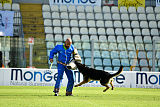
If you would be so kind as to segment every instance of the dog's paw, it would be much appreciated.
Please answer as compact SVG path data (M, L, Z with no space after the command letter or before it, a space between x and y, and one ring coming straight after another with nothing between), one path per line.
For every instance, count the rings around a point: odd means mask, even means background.
M76 87L78 87L78 85L73 86Z

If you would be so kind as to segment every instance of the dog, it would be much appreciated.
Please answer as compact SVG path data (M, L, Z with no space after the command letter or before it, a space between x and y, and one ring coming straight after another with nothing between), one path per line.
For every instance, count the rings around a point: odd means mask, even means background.
M123 70L123 66L120 66L119 70L117 70L119 71L113 74L111 74L102 70L98 70L91 68L90 68L86 66L84 65L86 64L81 64L80 62L76 61L74 61L76 66L77 66L77 67L79 71L79 72L83 74L83 81L76 85L74 86L76 87L80 86L86 83L87 83L92 80L100 81L100 83L101 85L106 87L107 88L102 91L105 92L110 88L108 85L109 82L112 87L112 91L114 88L112 83L113 81L113 77L118 76Z

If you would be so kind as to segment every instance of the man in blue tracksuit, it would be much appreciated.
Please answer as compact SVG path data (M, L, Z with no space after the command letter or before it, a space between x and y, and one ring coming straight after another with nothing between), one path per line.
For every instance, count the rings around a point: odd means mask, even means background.
M55 96L58 96L59 91L60 87L60 83L63 77L64 72L64 70L66 74L68 79L68 82L66 90L66 96L72 96L72 91L74 83L74 74L72 70L68 70L66 67L66 63L67 65L71 59L71 57L74 52L74 46L72 44L72 40L69 38L67 38L64 44L58 45L55 46L50 52L50 57L49 57L51 64L53 61L54 54L57 54L58 52L58 58L57 65L58 71L58 75L55 86L54 90Z

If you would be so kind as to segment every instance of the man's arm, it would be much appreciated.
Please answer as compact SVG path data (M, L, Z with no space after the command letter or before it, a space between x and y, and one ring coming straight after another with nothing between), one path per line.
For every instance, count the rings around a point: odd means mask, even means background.
M58 52L58 46L54 46L56 47L54 48L50 51L50 54L49 59L52 64L54 55L55 54L59 53Z

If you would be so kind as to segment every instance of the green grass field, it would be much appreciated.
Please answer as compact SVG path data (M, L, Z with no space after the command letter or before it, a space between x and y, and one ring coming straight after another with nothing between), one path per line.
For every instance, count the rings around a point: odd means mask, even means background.
M53 96L53 87L49 87L45 86L46 87L26 86L0 86L0 107L160 107L160 89L147 89L127 88L115 88L115 90L108 90L107 92L103 92L101 91L105 88L103 87L80 87L74 88L73 92L74 96L65 96L65 87L62 87L60 91L60 96Z

